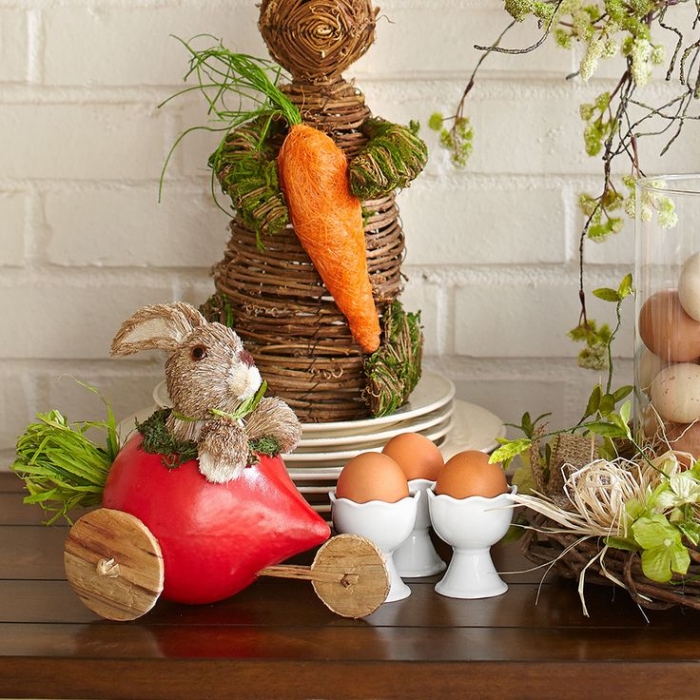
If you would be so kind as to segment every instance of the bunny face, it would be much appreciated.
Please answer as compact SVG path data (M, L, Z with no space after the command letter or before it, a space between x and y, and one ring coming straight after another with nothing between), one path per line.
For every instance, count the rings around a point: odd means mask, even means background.
M170 304L156 304L142 308L124 322L112 342L112 355L129 355L145 350L157 349L164 350L170 354L165 366L166 382L175 412L188 419L205 420L211 417L211 408L231 413L244 401L252 397L261 385L262 379L252 357L234 331L220 323L209 323L198 310L183 301Z
M245 350L239 337L230 329L218 323L212 323L193 329L179 344L167 361L165 367L166 381L174 409L187 417L201 419L211 417L210 410L216 409L226 412L232 412L242 402L252 397L261 385L262 379L251 355Z

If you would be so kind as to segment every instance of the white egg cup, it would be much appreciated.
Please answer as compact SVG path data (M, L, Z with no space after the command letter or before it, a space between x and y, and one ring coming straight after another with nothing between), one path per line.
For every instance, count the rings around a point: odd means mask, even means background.
M385 603L401 600L409 596L411 592L410 588L403 582L396 568L393 557L394 551L411 535L416 519L418 502L421 497L421 493L406 497L394 503L389 503L375 500L364 503L357 503L345 498L338 498L332 491L329 495L331 503L331 516L334 528L339 533L346 533L360 535L374 542L384 555L389 576L390 588Z
M445 570L446 564L438 555L429 534L430 522L429 506L426 492L434 486L435 482L427 479L412 479L408 483L410 494L421 493L417 506L417 513L414 528L407 540L396 549L393 556L398 573L403 578L418 578L440 573Z
M438 536L453 548L453 556L445 574L435 587L436 592L447 597L470 599L500 596L508 590L508 586L500 577L494 566L489 549L504 537L510 526L513 515L513 496L517 491L517 486L511 486L508 492L492 498L475 496L459 499L443 494L437 496L432 489L427 493L432 524Z

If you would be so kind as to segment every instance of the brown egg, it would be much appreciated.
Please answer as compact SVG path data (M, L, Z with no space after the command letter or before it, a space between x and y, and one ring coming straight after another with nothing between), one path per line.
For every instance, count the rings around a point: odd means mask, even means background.
M666 426L666 437L669 443L671 449L677 452L690 454L696 461L700 456L700 423L696 422L691 424L670 424ZM678 460L684 467L689 468L692 464L692 460L685 456L678 455Z
M358 455L350 460L342 470L339 476L336 488L336 497L345 498L358 503L365 503L372 500L394 503L410 495L406 476L400 466L389 456L381 453L367 452Z
M666 365L661 359L645 347L643 345L636 357L637 379L637 385L645 394L649 394L651 384L654 379Z
M689 316L681 305L677 290L667 289L652 294L643 304L640 311L638 327L640 336L645 346L664 362L690 362L700 357L700 323Z
M478 451L469 450L458 453L448 460L438 476L435 488L436 495L445 494L459 499L477 495L489 498L497 496L507 491L508 486L504 470L499 463L490 464L488 454Z
M444 460L438 447L427 437L418 433L408 432L396 436L390 439L381 451L392 458L399 464L408 480L421 478L434 481L444 465Z

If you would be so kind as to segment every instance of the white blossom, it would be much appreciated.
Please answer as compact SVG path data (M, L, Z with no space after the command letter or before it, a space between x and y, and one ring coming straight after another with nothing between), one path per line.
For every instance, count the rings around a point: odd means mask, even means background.
M647 84L651 76L652 68L651 70L650 60L652 52L652 45L647 39L637 38L633 42L632 47L630 52L632 77L637 86L643 86Z
M587 81L592 77L597 69L599 61L604 52L605 46L601 37L597 36L592 38L589 44L585 55L580 64L580 76L582 80Z

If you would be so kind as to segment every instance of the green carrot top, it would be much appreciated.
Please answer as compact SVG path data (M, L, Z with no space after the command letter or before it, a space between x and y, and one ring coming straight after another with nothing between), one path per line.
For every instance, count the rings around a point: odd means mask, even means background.
M161 177L161 189L164 173L175 149L185 136L194 130L223 131L224 135L213 158L223 149L228 134L239 126L261 117L270 119L281 117L291 126L302 122L301 112L278 86L278 82L283 73L281 67L271 61L241 53L235 53L224 47L220 41L211 47L200 50L195 48L192 42L202 37L215 38L210 35L199 35L188 41L175 37L190 53L189 69L183 80L188 81L193 75L197 82L177 92L159 105L161 107L176 98L194 91L201 92L208 106L207 113L212 119L208 124L195 126L184 131L176 140L167 156ZM268 128L261 132L261 143L267 135Z

